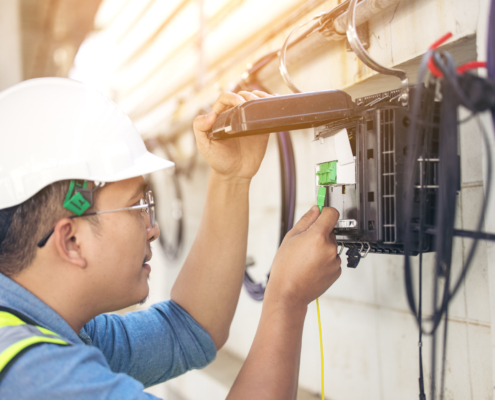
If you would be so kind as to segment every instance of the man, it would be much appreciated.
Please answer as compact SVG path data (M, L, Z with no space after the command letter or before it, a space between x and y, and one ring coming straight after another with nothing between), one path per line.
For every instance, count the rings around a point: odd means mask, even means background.
M152 242L159 236L159 228L154 219L154 202L142 175L173 165L147 152L138 133L128 118L109 99L77 82L60 78L43 78L23 82L0 94L0 399L136 399L155 398L141 390L193 369L207 365L226 341L241 289L245 264L248 223L248 192L251 179L258 170L266 149L268 135L210 142L206 135L219 113L242 102L268 96L262 92L222 93L210 113L194 120L194 129L199 149L211 167L205 208L196 240L171 292L171 300L151 306L148 310L119 315L106 313L138 303L147 297ZM249 355L229 395L229 399L293 399L296 395L302 332L307 305L327 290L340 274L340 262L332 230L338 218L335 209L325 208L321 214L315 205L288 233L274 260L258 330Z

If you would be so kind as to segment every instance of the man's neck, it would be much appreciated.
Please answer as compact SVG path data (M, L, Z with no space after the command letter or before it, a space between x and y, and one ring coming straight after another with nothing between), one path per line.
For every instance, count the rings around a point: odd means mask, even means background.
M68 276L62 276L57 273L58 268L42 268L35 265L31 265L20 273L10 278L34 295L51 308L64 319L71 328L78 334L84 325L97 315L91 296L87 296L80 291L81 283L73 282L76 278Z

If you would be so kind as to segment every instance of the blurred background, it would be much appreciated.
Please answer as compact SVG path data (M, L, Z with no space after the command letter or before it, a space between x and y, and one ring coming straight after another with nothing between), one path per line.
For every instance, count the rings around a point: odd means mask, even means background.
M292 30L321 12L330 11L341 2L334 0L0 0L0 90L29 78L48 76L70 77L94 86L113 99L134 122L151 152L175 160L176 170L157 173L150 177L157 199L157 208L162 237L153 247L151 294L145 306L166 299L197 232L204 202L209 168L197 151L192 131L192 118L208 111L221 91L262 87L273 93L291 93L279 74L277 53ZM418 329L406 303L403 279L403 258L395 255L370 255L355 269L343 268L342 278L320 299L324 339L326 395L329 400L418 399ZM453 35L446 47L459 63L486 59L486 37L489 3L485 0L366 0L375 11L364 19L361 37L373 57L387 67L400 66L414 83L421 56L433 42L450 30ZM493 269L493 246L480 243L474 265L450 309L445 388L445 399L493 399L495 331L491 322L494 316L495 280ZM397 78L378 75L360 62L346 43L344 19L336 19L288 50L286 62L294 83L303 91L344 89L354 98L400 87ZM243 289L228 343L211 366L147 390L156 395L170 400L224 399L251 346L263 304L252 299ZM247 269L255 280L264 282L279 243L282 207L281 158L279 139L272 133L264 162L252 185ZM481 144L479 128L473 121L462 125L460 139L462 177L457 226L473 229L484 191L485 156ZM314 168L309 156L313 130L290 132L295 157L296 195L295 212L296 220L315 203ZM304 333L298 399L320 399L320 357L315 304L310 305ZM469 239L456 239L454 251L454 271L458 271L465 258ZM495 231L493 211L486 219L486 231ZM431 373L428 362L425 366L426 381ZM430 343L426 337L424 347L427 355ZM426 257L429 266L434 258Z

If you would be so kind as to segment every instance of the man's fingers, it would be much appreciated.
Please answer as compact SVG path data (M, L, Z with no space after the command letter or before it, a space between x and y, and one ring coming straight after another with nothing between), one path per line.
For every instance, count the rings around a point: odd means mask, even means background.
M257 96L254 92L243 91L241 91L237 93L238 95L243 97L246 101L259 99L261 97Z
M205 132L211 129L217 117L217 113L211 112L209 114L197 116L194 120L193 123L193 127L195 132Z
M212 111L217 114L217 115L226 110L242 103L247 100L242 96L231 92L223 92L219 97L213 106Z
M274 97L274 95L266 93L266 92L258 90L253 90L253 92L252 93L261 98Z
M292 237L301 233L307 230L318 218L319 214L319 210L317 206L313 206L308 212L301 217L301 218L295 225L290 232L287 233L286 237Z
M273 96L262 91L255 90L254 92L242 91L236 94L231 92L223 92L212 107L212 112L206 115L196 117L193 124L195 131L205 132L211 129L219 114L231 108L250 100L254 100L265 97L271 97Z
M314 224L312 228L320 230L328 237L333 230L339 218L339 212L335 208L329 207L324 207L320 215Z

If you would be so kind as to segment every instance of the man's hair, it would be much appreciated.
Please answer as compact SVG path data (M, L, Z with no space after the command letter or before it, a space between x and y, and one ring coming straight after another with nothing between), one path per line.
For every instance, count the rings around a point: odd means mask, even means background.
M52 184L44 188L31 198L20 204L13 215L11 223L4 241L0 245L0 273L10 277L18 274L32 263L36 255L37 247L38 242L51 230L60 219L74 215L74 214L62 207L69 188L70 180L64 180ZM96 217L88 217L95 224L97 220Z

